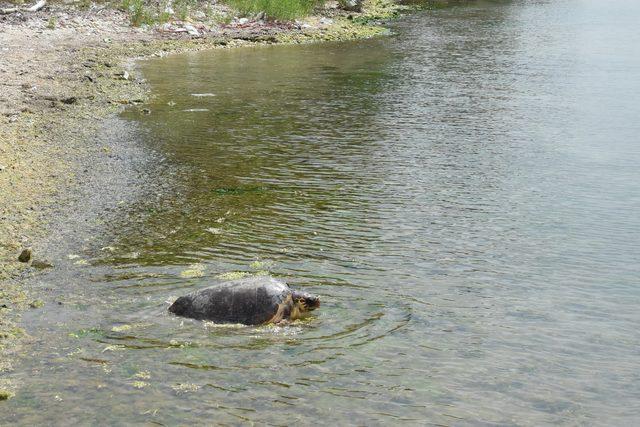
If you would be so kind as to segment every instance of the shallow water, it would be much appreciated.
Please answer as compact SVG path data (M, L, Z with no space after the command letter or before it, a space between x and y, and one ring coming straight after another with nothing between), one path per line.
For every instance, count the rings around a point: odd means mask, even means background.
M476 3L415 13L395 25L395 36L361 42L289 47L261 47L183 55L146 62L141 66L155 93L149 116L130 110L122 118L135 124L136 138L160 155L162 187L152 182L137 202L123 201L106 224L99 249L89 240L45 279L52 301L27 316L35 354L11 375L22 387L16 398L4 403L2 423L88 423L235 424L254 420L270 424L391 424L404 421L410 424L634 424L640 420L640 289L640 148L639 144L640 38L637 28L640 6L636 2L566 1ZM167 301L237 272L269 272L322 297L323 305L313 318L285 327L225 327L175 318L166 313Z

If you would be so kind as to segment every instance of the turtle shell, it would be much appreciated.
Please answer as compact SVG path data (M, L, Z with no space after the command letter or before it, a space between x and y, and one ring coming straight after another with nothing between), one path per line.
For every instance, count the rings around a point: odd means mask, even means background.
M292 292L288 285L284 282L268 276L255 276L221 283L180 297L169 307L169 311L177 315L202 320L207 320L219 323L238 323L250 325L262 324L272 319L277 312L279 307Z

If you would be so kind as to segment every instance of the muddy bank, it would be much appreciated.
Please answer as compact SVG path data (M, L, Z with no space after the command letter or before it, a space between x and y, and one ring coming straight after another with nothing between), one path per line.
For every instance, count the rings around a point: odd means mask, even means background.
M296 43L369 37L385 33L380 20L392 17L400 9L394 3L371 0L360 14L345 12L330 4L319 15L291 23L271 22L259 19L235 18L221 24L204 18L171 22L144 29L132 27L127 14L108 7L93 5L83 10L53 5L34 13L15 13L0 15L0 373L14 368L12 361L20 354L20 344L29 339L19 325L20 313L27 309L39 309L43 302L35 292L26 293L21 283L39 272L37 267L62 268L66 254L72 251L71 247L97 231L111 208L139 196L139 184L149 179L150 169L162 174L158 155L135 145L135 129L126 128L114 117L127 106L145 111L146 84L135 68L135 59L193 50L236 47L259 44ZM10 397L16 386L0 379L1 399ZM31 264L17 261L23 248L33 248Z

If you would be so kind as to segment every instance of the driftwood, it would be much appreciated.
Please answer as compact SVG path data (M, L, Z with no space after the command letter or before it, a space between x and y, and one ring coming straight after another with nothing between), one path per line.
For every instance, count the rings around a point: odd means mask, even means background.
M41 0L37 2L37 3L30 7L25 10L29 12L34 12L38 11L43 8L46 4L46 0Z
M26 8L10 8L0 9L0 14L7 14L16 13L21 11L28 12L36 12L40 10L46 5L47 1L45 0L39 0L37 3L30 7Z

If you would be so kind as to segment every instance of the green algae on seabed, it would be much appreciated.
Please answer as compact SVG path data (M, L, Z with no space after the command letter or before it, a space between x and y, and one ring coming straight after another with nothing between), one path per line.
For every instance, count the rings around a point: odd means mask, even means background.
M44 301L40 300L35 300L31 302L30 301L29 306L31 308L35 308L33 309L41 308L45 305Z
M319 42L332 41L343 41L357 39L364 39L382 35L388 34L389 30L381 26L367 25L358 24L345 18L339 18L325 31L321 31L313 29L301 32L280 33L275 36L277 43L284 44L298 44Z
M0 390L0 401L7 400L13 397L14 395L13 393L7 390Z
M201 263L195 263L197 264L192 264L188 266L188 268L180 272L180 277L185 278L192 278L203 277L206 269L206 265Z
M131 384L134 388L141 389L149 386L150 384L146 382L138 380L134 381Z
M268 189L263 186L249 186L247 187L226 187L214 189L213 192L218 195L242 195L248 193L261 193Z
M238 271L233 271L222 273L216 276L218 278L225 281L229 281L236 280L252 276L265 276L270 274L268 271L264 270L254 272Z
M83 337L99 338L104 337L106 333L107 332L103 330L98 328L93 327L95 328L82 329L75 332L73 332L69 333L69 336L73 338L85 338Z
M363 7L363 14L352 18L354 22L364 25L368 24L374 21L387 20L397 18L402 12L414 9L414 6L400 4L391 0L365 0Z

